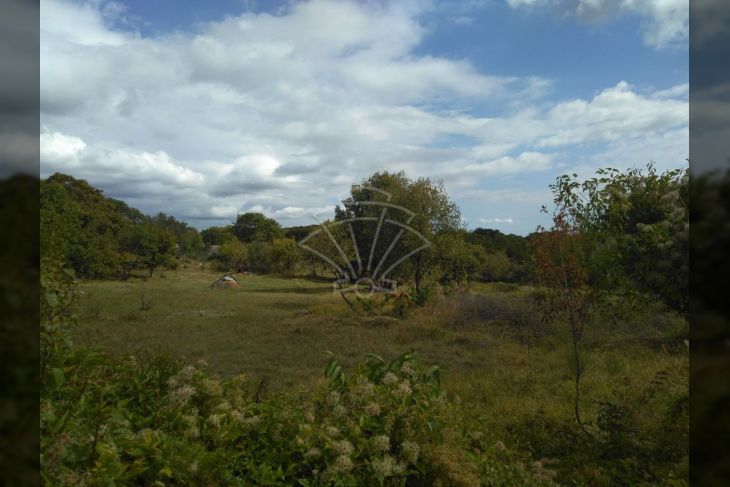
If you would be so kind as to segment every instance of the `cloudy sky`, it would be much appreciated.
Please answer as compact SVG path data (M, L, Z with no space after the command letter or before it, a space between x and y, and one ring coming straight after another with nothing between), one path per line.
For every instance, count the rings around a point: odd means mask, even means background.
M572 171L589 177L598 166L631 167L654 161L660 169L685 167L688 154L688 0L592 0L328 1L284 2L231 0L214 2L170 0L124 2L41 0L41 30L41 176L62 172L78 177L148 213L165 211L199 228L231 222L240 211L261 211L287 225L308 224L328 218L351 184L379 169L403 170L412 178L424 176L443 181L471 229L480 226L526 235L543 221L538 209L551 201L548 186L557 175Z

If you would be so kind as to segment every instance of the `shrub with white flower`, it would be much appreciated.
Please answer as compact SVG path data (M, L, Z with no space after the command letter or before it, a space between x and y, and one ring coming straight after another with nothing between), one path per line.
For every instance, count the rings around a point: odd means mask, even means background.
M418 459L420 451L420 447L417 442L409 441L404 441L401 446L401 450L404 458L411 463L415 464Z
M375 385L366 378L360 375L356 380L356 385L353 391L352 396L357 400L361 401L365 401L373 396L375 392Z
M253 401L240 378L221 380L208 376L205 371L168 362L164 374L152 368L167 364L162 360L151 365L142 358L117 377L105 378L105 390L124 384L114 391L119 405L112 416L104 409L97 427L89 429L99 412L98 401L87 400L80 405L77 390L53 391L56 397L64 395L64 402L41 402L42 426L47 436L41 459L45 473L53 485L94 485L112 482L116 485L402 485L433 485L436 479L443 485L452 485L450 474L471 467L467 458L448 459L450 467L434 461L434 449L447 437L438 425L445 422L437 369L423 372L408 353L389 362L372 355L348 378L340 367L327 367L333 377L312 395L298 402L282 399ZM68 431L52 437L48 424L66 410L72 419ZM547 480L549 472L544 460L518 475L540 475ZM88 442L97 435L92 468L86 455ZM469 450L469 442L451 444L451 448ZM84 374L95 365L83 363L78 373ZM83 422L75 414L88 403ZM79 445L83 446L84 455L73 456ZM517 480L510 485L540 485Z
M214 414L210 416L209 416L207 420L207 422L211 424L213 427L218 428L220 427L222 419L224 418L224 414Z
M396 472L396 467L397 463L393 457L389 455L385 455L385 456L371 460L371 466L376 476L380 478L384 478L388 477L392 475Z
M223 394L223 390L221 385L219 381L213 379L209 379L205 378L201 383L203 391L207 394L213 397L221 397Z
M383 376L382 383L388 386L395 385L398 381L398 376L396 375L392 372L388 372Z
M350 378L344 375L339 364L331 363L327 369L332 375L329 387L313 412L313 417L305 417L319 433L311 435L312 447L331 452L315 459L303 449L301 454L311 461L325 461L322 469L328 479L340 478L349 482L372 483L372 476L381 479L396 477L405 478L410 473L419 471L418 464L420 452L419 442L433 435L434 431L427 423L434 399L440 395L438 372L434 367L430 373L420 375L411 356L405 354L389 364L376 356L369 356L363 367ZM333 466L337 462L344 462L341 457L349 457L353 463L345 476L340 467ZM304 409L303 417L310 411ZM391 453L394 444L396 451Z
M173 405L179 407L186 405L195 394L197 390L192 386L188 385L184 385L175 389L174 389L170 395L170 399Z
M411 362L409 361L405 361L401 366L400 371L405 375L412 378L415 378L416 374L416 373Z
M196 368L191 365L187 365L181 369L176 378L181 382L187 383L192 380L196 372Z
M381 409L380 405L376 402L366 405L363 409L364 413L368 416L377 416L381 413Z
M316 447L314 447L307 450L304 454L304 458L308 460L316 459L320 457L322 453L320 449Z
M341 440L333 443L332 446L333 450L340 456L348 456L352 454L353 450L353 446L349 441L345 440Z
M315 419L314 411L310 410L307 410L305 413L305 419L308 423L312 423L316 420Z
M340 393L336 391L332 391L328 394L327 398L327 402L328 404L333 406L338 404L340 400Z
M410 384L408 380L403 380L403 381L399 383L398 387L395 389L394 394L401 397L410 396L412 392L412 389Z
M350 472L354 466L352 460L349 456L343 455L336 458L335 462L328 467L327 472L330 475L334 475L346 473Z
M385 452L390 449L390 438L385 435L378 435L372 438L372 443L373 447L376 451Z

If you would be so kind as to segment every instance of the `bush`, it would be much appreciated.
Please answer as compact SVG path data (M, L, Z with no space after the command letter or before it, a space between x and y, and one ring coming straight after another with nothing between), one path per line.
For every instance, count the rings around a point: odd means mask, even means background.
M220 246L219 255L215 256L219 261L219 266L220 270L225 271L243 272L245 270L248 257L248 252L246 246L237 239L233 239L225 242Z
M259 485L263 486L386 485L538 485L539 478L515 464L501 465L502 461L477 445L459 428L459 416L441 392L439 367L421 367L410 352L388 362L372 353L348 376L334 359L325 369L326 380L309 395L294 399L283 395L262 401L248 390L245 375L223 380L207 374L203 367L195 367L163 355L115 356L88 349L72 347L68 338L75 318L67 312L74 298L70 273L47 273L43 281L43 376L41 392L41 474L46 485Z
M441 479L444 485L478 485L478 463L463 452L468 451L447 428L447 406L439 385L439 368L422 369L408 353L389 363L371 354L351 376L346 376L338 362L332 361L326 371L327 381L306 401L293 403L281 397L262 402L251 399L243 376L221 381L196 368L165 356L111 357L84 348L70 351L44 384L41 409L42 448L41 463L44 481L56 485L91 485L101 483L145 485L169 484L184 485L404 485L411 481L429 485Z
M272 247L270 243L259 241L256 241L246 244L247 253L246 264L246 269L258 273L269 273L272 269Z
M679 380L669 371L661 371L647 384L635 384L633 388L625 386L613 391L605 400L598 401L596 415L587 422L587 432L571 421L548 416L542 411L533 417L517 421L509 428L515 441L537 458L560 459L555 467L556 481L567 484L607 486L612 485L687 485L688 469L688 394L672 390L672 382ZM648 416L660 418L655 422L647 422Z

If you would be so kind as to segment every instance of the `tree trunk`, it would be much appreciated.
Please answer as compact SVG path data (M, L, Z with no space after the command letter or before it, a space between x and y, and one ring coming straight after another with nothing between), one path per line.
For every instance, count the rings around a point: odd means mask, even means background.
M582 371L581 368L579 353L578 344L580 338L579 334L580 332L575 321L575 317L572 305L570 302L568 308L569 317L574 358L575 360L575 389L574 412L577 423L584 431L587 431L581 419L580 412L580 380Z
M574 411L576 420L579 425L584 428L580 415L580 383L581 369L578 348L578 339L575 331L571 331L575 364L575 392Z

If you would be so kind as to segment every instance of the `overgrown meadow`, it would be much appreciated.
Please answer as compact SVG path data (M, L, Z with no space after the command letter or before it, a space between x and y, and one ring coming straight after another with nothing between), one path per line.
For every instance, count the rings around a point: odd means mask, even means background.
M44 472L49 483L76 485L112 478L122 483L288 485L314 477L323 485L336 478L345 485L382 481L389 485L440 480L443 485L540 485L577 483L591 485L681 484L687 473L688 351L681 337L684 323L674 315L645 309L624 309L619 315L597 314L585 339L584 411L589 434L577 428L571 416L572 380L567 333L556 323L542 323L534 308L534 289L512 285L481 285L470 293L449 295L403 319L373 315L353 316L327 281L252 275L240 279L239 289L209 289L217 273L182 269L128 282L92 281L78 285L75 306L79 321L72 338L77 344L102 347L103 353L81 348L59 349L59 362L49 365L48 398L43 409ZM387 362L410 350L420 364L439 364L439 381L433 380L427 408L403 404L390 394L420 383L406 375L388 389L368 372L363 350L376 350ZM378 389L371 408L384 423L370 426L365 404L327 404L331 392L356 387L362 382ZM350 471L337 473L337 442L348 441L357 454ZM412 441L425 456L410 464L399 455L397 442ZM333 359L346 377L345 385L322 373ZM413 437L394 426L399 420L414 428ZM389 448L381 451L368 446L387 437ZM330 426L343 432L330 438L324 430ZM403 363L397 362L393 372L399 374Z
M605 228L589 227L579 209L558 216L552 229L532 239L534 261L467 242L458 248L459 233L433 233L437 248L465 250L432 255L402 272L404 288L367 299L351 295L347 302L326 273L307 260L257 272L249 266L251 252L285 252L287 244L269 234L256 240L256 225L271 224L257 217L245 222L253 240L235 244L238 260L185 255L156 257L145 251L164 239L148 239L137 247L125 236L121 276L82 276L67 267L47 264L42 274L41 343L41 468L47 485L454 485L688 485L689 326L683 310L682 283L657 272L637 273L625 256L645 262L649 251L681 260L681 232L670 217L673 177L617 174L597 186L623 183L636 209L662 203L670 209L648 224L646 212L628 213L639 230L613 242L599 237L627 220L609 211ZM555 189L557 209L569 208L573 181L568 178ZM239 287L220 290L209 285L228 270L236 277ZM510 269L511 282L496 281L497 262L507 258ZM95 253L85 258L115 264L113 258ZM47 242L56 255L75 250ZM614 269L611 279L598 279L607 265ZM430 194L431 186L404 187ZM613 261L616 246L623 250L621 262ZM450 221L454 208L443 207Z

